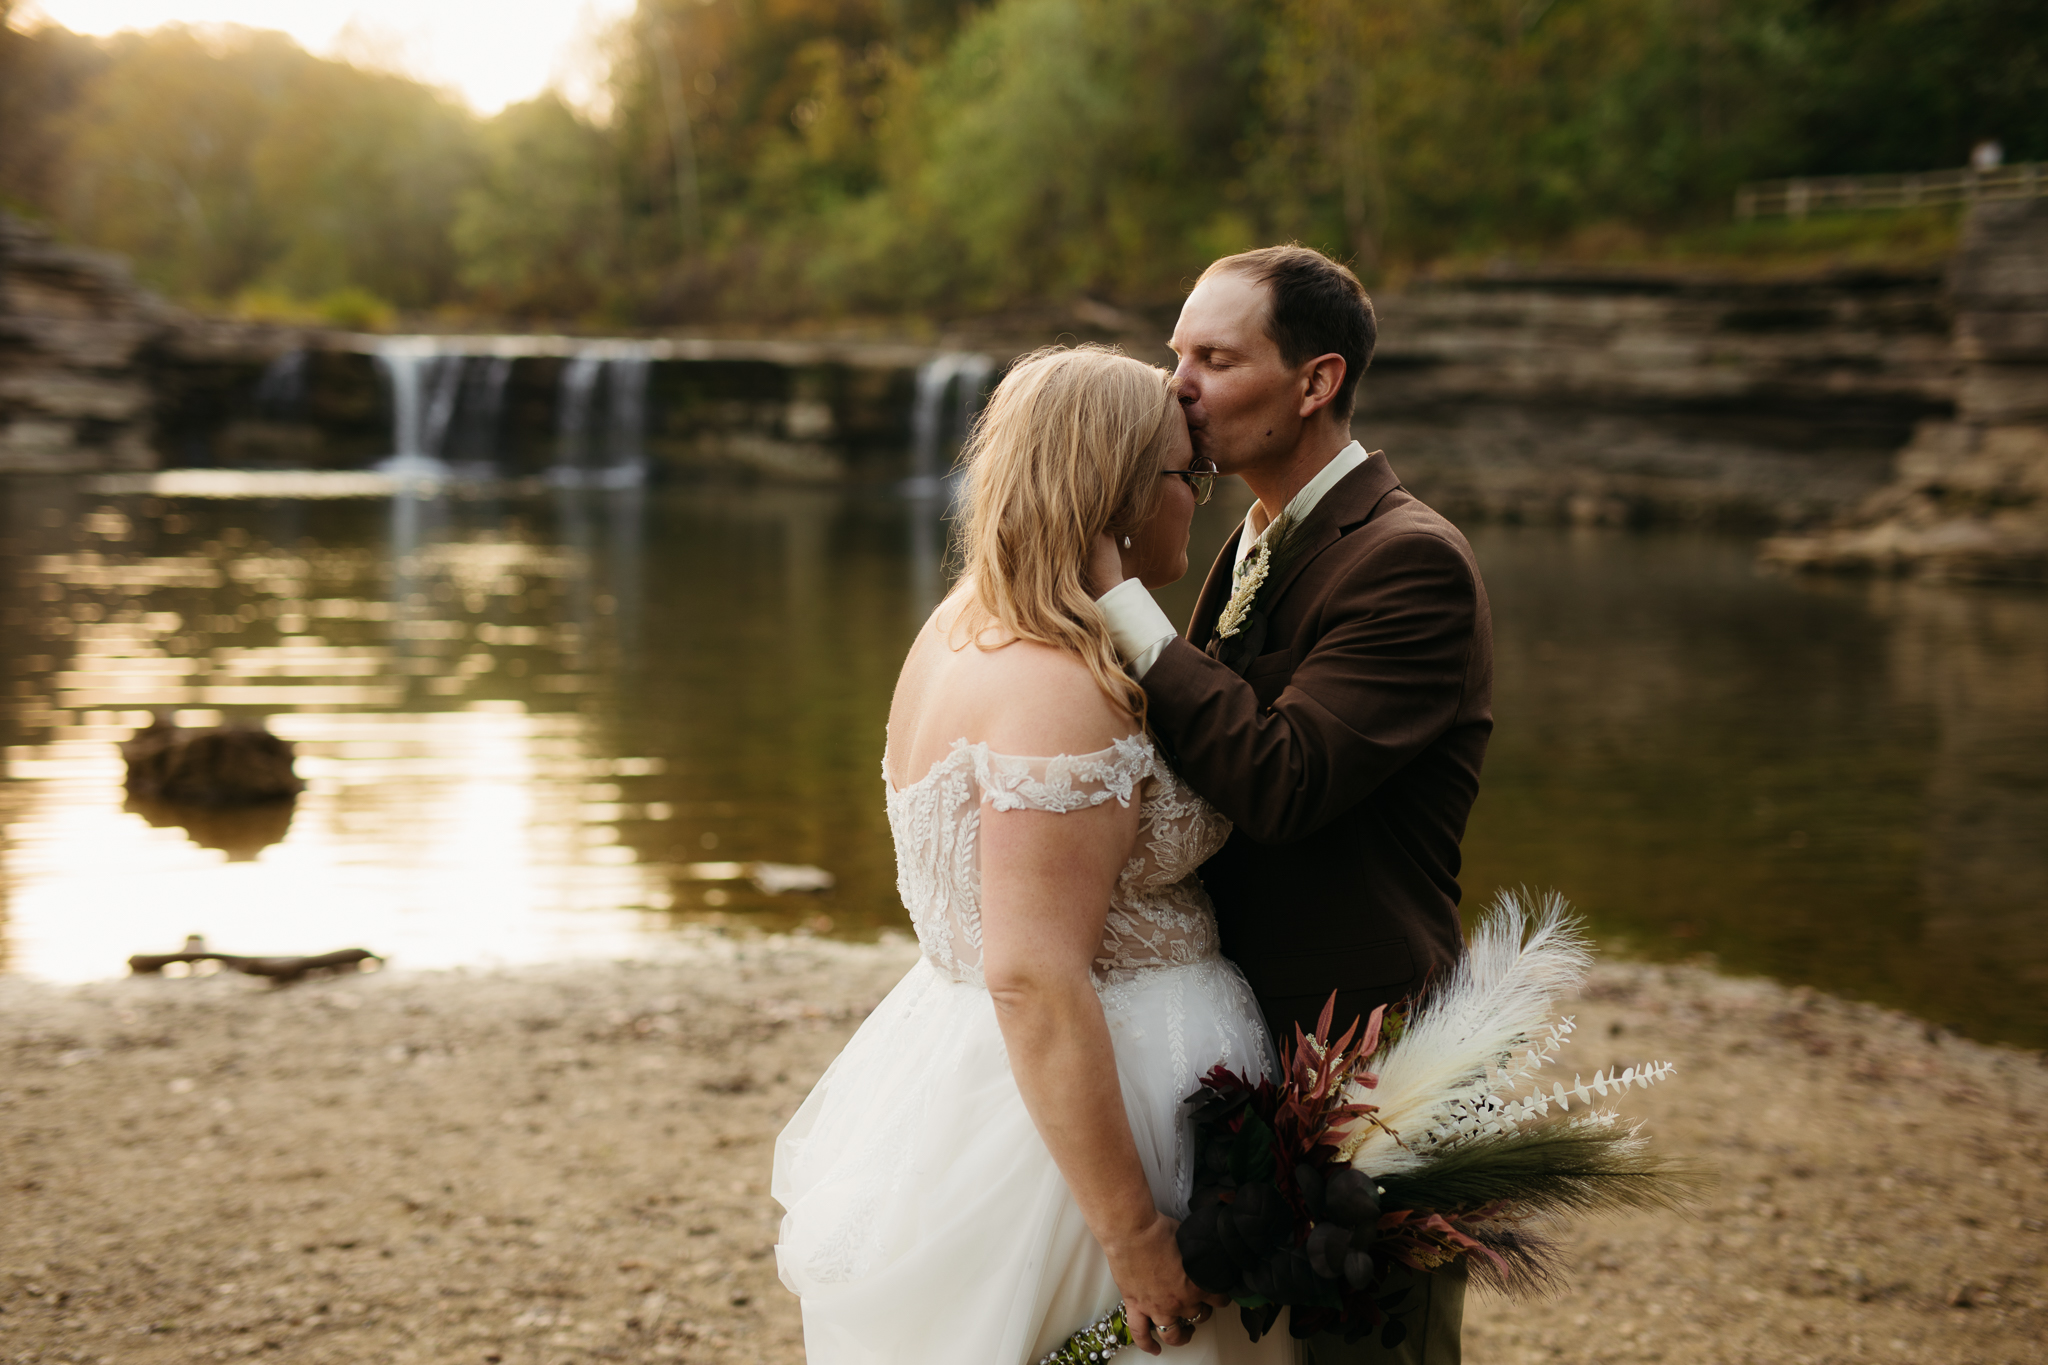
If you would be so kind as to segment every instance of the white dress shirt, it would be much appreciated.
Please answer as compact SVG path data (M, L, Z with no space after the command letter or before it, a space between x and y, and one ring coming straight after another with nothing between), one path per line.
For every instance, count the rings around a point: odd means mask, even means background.
M1106 617L1112 641L1122 661L1135 678L1142 679L1168 643L1180 633L1139 580L1126 579L1096 600ZM1355 439L1328 462L1289 502L1284 512L1298 522L1305 519L1330 489L1371 457ZM1254 501L1239 534L1234 564L1240 565L1270 527L1261 504Z

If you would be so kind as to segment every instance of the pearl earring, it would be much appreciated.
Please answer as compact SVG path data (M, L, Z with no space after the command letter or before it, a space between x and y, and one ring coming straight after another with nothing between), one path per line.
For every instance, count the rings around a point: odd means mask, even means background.
M1130 535L1124 535L1122 544L1124 549L1127 549L1131 548L1132 542Z

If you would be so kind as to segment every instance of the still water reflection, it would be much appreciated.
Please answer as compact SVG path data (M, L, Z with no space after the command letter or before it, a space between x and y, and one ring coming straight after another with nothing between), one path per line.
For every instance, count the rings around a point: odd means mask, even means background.
M860 936L902 924L879 785L882 720L898 660L941 583L939 509L930 502L805 490L573 492L543 498L259 499L94 496L57 480L0 482L8 675L0 864L0 945L7 969L72 980L118 972L128 953L167 950L192 931L230 952L310 952L360 944L423 966L629 951L688 919ZM1984 1036L2048 1044L2048 621L2048 597L1889 585L1790 582L1756 575L1746 542L1487 527L1474 535L1496 605L1499 729L1467 846L1470 894L1511 883L1558 887L1587 908L1604 934L1656 955L1696 955L1918 1010ZM210 817L125 803L115 745L157 708L194 723L261 717L298 746L309 789L292 810ZM821 865L838 879L825 896L770 895L744 882L695 880L692 863L757 860ZM1220 498L1195 529L1198 548L1214 546L1240 507ZM1197 584L1163 594L1184 617Z

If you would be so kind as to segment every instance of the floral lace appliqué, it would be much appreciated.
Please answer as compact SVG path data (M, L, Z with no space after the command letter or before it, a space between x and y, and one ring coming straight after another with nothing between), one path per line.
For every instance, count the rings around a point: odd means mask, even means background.
M943 974L956 980L983 984L979 834L985 814L1024 810L1072 812L1115 800L1124 806L1139 801L1140 830L1131 855L1111 894L1102 948L1093 966L1099 989L1109 992L1143 970L1208 961L1217 955L1213 908L1194 871L1228 839L1230 823L1171 773L1147 737L1139 733L1092 754L1031 757L1004 755L962 739L919 780L899 790L885 782L888 812L897 855L899 895L911 915L924 956Z

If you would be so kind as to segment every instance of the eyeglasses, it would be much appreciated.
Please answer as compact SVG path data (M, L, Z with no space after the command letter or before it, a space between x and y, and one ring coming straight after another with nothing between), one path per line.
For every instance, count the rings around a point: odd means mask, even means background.
M1197 506L1206 505L1211 497L1215 480L1220 471L1206 464L1201 468L1161 470L1161 476L1181 479L1193 492Z

